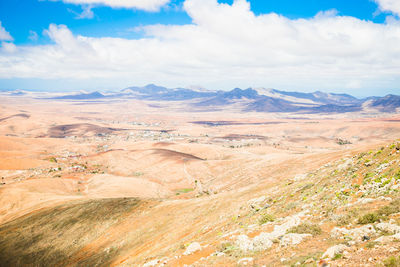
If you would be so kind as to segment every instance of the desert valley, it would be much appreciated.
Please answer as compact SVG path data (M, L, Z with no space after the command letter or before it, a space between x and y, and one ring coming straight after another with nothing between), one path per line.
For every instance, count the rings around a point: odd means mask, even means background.
M2 91L0 97L0 266L329 266L391 266L400 252L400 133L399 96L362 99L318 92L306 94L266 89L237 89L217 92L188 89L170 89L153 85L133 87L118 92L60 93L17 91Z

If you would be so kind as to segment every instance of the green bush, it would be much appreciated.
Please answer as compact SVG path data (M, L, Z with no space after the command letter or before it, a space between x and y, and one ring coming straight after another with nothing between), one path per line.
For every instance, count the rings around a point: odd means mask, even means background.
M399 257L391 256L389 258L385 259L383 263L385 267L400 267L400 255Z
M273 216L269 214L265 214L260 218L259 223L261 225L269 222L273 222L275 220Z
M374 223L378 221L383 217L381 216L376 213L369 213L364 215L358 219L358 224L367 224Z
M400 199L393 200L390 204L379 209L377 213L382 216L387 216L396 213L400 212Z
M310 234L314 236L321 234L322 232L321 227L315 224L306 223L304 223L289 229L288 233L308 234Z

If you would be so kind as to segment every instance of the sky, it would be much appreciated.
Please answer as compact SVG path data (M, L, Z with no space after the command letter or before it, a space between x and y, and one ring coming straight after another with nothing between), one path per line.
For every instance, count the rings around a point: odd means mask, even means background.
M372 95L400 94L400 0L226 0L222 1L212 0L0 0L0 89L17 89L65 91L119 90L131 86L140 86L153 83L169 87L201 87L213 90L228 90L235 88L261 87L303 92L322 91L351 94L361 97Z

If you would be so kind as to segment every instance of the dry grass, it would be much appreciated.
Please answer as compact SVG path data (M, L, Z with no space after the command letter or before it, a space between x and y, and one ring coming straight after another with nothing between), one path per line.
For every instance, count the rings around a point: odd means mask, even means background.
M118 218L130 212L138 205L139 201L135 199L122 198L124 199L106 199L83 201L78 201L46 210L32 215L25 216L2 226L0 229L0 266L60 266L66 260L76 253L84 246L100 236L112 225L118 222ZM100 251L79 263L85 266L107 265L108 261L117 254L116 250Z

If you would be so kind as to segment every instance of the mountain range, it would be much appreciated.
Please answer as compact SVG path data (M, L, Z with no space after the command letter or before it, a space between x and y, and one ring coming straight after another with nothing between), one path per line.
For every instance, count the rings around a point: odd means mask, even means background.
M130 87L117 92L102 93L98 92L73 94L54 97L53 99L74 100L89 100L113 98L119 98L134 99L154 101L187 101L192 107L208 109L209 108L222 107L238 103L242 105L243 111L254 112L289 112L312 113L341 113L362 111L366 107L372 108L382 112L396 112L397 108L400 108L400 96L396 95L388 95L384 97L370 97L362 99L357 98L348 94L342 94L328 93L317 91L312 93L290 92L273 89L257 88L252 88L244 89L236 88L230 91L211 91L182 88L176 88L172 89L152 84L141 87Z

